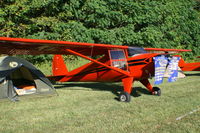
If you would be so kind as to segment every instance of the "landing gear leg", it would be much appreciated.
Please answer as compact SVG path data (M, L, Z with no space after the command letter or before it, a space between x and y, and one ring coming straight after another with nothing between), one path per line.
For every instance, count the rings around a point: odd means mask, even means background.
M130 102L131 101L131 97L130 94L132 90L132 84L134 80L133 81L133 77L130 77L122 79L122 82L124 87L124 91L120 93L119 98L120 101L125 102Z
M150 91L152 95L155 95L160 96L161 94L161 89L157 87L152 87L152 86L149 81L148 79L144 79L139 81Z

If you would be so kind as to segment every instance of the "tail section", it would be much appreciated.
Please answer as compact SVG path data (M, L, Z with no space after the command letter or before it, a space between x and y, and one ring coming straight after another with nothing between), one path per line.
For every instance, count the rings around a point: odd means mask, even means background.
M180 67L182 71L200 71L200 62L190 63L185 63L183 59L181 59L179 63L179 67Z
M64 61L63 57L60 55L54 55L52 63L52 70L53 76L58 76L67 75L68 74L68 70Z
M181 67L182 71L200 71L200 62L195 62L197 63L185 63L183 67Z

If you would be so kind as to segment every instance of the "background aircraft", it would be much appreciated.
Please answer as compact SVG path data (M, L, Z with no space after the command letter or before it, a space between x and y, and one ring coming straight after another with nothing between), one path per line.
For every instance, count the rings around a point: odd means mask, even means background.
M129 102L131 99L132 86L135 81L139 81L148 89L151 94L160 96L161 92L160 88L152 86L148 79L154 76L155 74L154 58L163 55L168 58L171 54L182 52L187 52L192 50L172 49L150 48L143 48L113 45L102 44L84 43L61 41L44 40L30 39L14 38L0 37L0 53L3 54L13 55L28 54L32 55L45 54L54 54L52 65L52 76L47 77L50 79L61 82L72 82L76 81L85 82L122 82L124 88L123 89L119 96L119 100L125 102ZM69 72L61 55L75 55L86 59L91 61L91 62ZM179 65L183 71L191 71L200 69L200 62L192 64L185 63L181 58ZM92 57L100 57L96 59Z

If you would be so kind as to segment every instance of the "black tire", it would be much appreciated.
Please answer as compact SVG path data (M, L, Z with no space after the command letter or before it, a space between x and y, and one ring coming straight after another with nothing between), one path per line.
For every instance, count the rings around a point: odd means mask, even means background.
M121 92L119 96L119 101L124 102L130 102L131 101L131 97L129 93L125 92Z
M158 87L153 87L153 95L161 96L161 89Z

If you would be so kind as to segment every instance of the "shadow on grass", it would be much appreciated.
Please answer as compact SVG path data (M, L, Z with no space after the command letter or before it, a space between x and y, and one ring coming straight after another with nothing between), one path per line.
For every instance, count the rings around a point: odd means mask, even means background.
M123 86L117 84L111 83L101 83L97 82L89 83L83 83L79 82L81 83L73 83L57 84L55 87L54 85L55 89L62 89L64 88L68 90L83 90L88 91L90 90L83 89L79 88L81 89L75 89L69 87L80 87L89 88L93 90L94 91L109 91L111 92L118 97L121 91L123 91ZM132 93L130 94L134 97L138 97L142 95L140 94L151 95L149 91L147 89L140 87L134 87ZM118 100L118 98L114 98L117 100Z
M200 73L187 73L184 75L189 76L200 76Z

